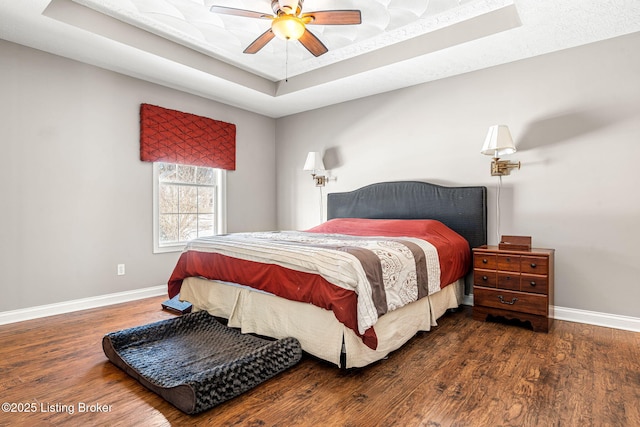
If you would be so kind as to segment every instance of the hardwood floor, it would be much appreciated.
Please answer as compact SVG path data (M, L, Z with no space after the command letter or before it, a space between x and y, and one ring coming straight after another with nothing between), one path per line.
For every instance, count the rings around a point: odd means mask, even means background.
M241 396L197 416L185 415L139 384L108 362L102 351L101 338L106 333L174 316L160 309L160 297L64 315L0 326L0 400L24 412L0 412L0 425L85 425L160 426L201 425L232 426L526 426L640 426L640 334L556 320L550 334L536 333L519 327L474 321L469 307L446 315L432 332L421 333L385 360L363 369L345 371L307 356L296 366Z

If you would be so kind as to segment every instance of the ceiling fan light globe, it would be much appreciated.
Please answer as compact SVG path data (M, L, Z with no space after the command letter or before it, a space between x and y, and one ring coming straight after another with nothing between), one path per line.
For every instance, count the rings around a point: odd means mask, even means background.
M285 40L298 40L305 33L305 26L302 20L292 15L283 15L273 20L272 25L272 32L279 38Z

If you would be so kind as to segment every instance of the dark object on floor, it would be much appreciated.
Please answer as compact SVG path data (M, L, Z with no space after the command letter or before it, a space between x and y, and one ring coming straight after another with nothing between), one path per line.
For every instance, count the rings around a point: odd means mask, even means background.
M186 301L180 301L180 296L179 294L168 300L161 303L163 309L179 314L191 313L192 308L192 304Z
M185 413L194 414L207 410L220 403L235 397L294 365L301 359L302 352L299 342L292 337L274 341L241 333L237 330L226 327L205 311L201 311L146 325L107 334L102 341L103 349L109 360L143 385L159 395Z

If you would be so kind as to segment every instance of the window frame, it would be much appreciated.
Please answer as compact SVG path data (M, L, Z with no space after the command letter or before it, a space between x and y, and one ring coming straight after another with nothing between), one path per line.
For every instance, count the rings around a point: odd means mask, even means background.
M159 163L176 164L167 162L153 162L153 254L160 253L180 252L184 250L187 242L183 242L167 245L160 245L159 234L159 191L160 185L159 178ZM225 169L210 168L216 172L216 191L215 193L216 201L215 205L217 208L214 214L216 218L215 231L216 234L222 234L226 233L226 200L227 174Z

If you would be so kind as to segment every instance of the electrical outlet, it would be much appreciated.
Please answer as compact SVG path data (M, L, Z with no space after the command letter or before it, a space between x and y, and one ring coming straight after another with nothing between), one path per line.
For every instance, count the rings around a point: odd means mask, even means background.
M117 275L125 275L125 264L118 264L117 267Z

